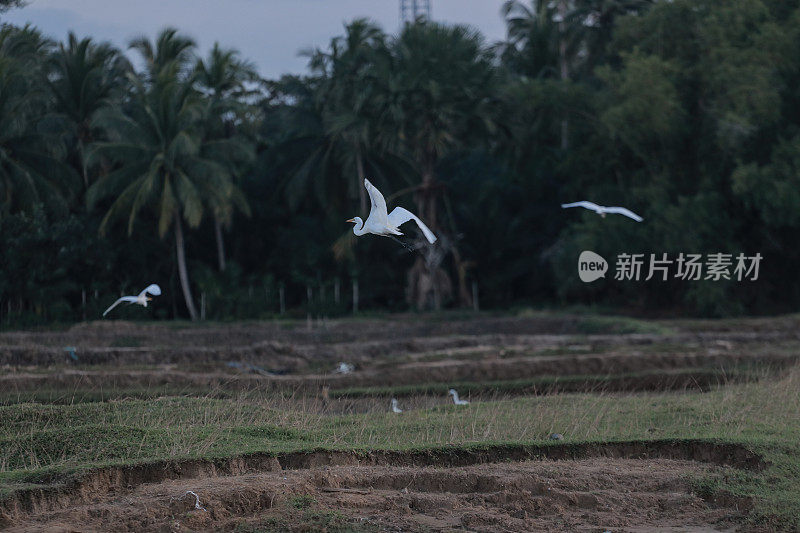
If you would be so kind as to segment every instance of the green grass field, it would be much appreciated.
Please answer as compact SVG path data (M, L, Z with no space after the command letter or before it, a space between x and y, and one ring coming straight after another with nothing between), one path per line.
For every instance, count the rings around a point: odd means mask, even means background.
M338 341L361 358L354 376L329 375L339 355L309 357L306 369L283 381L229 369L220 359L209 358L168 366L134 360L109 363L8 366L5 376L14 386L0 392L0 510L30 491L69 490L72 482L105 467L138 468L191 461L222 462L236 458L318 451L369 452L452 454L519 446L550 450L643 443L706 446L712 462L714 450L743 447L762 459L763 468L737 467L690 475L691 491L709 501L721 498L747 500L747 527L768 529L800 530L800 367L786 366L796 364L795 316L777 320L663 323L585 315L558 317L550 313L523 313L504 322L508 337L491 332L501 317L479 318L480 334L470 338L465 317L437 318L428 325L412 315L399 327L408 327L408 351L383 351L353 339L346 323L314 334L299 323L263 334L319 349L335 348ZM300 508L287 499L257 527L245 516L240 531L290 530L296 518L310 530L326 528L330 531L377 531L374 524L353 523L353 517L312 503L310 497ZM479 379L484 367L514 378L504 365L521 372L543 358L558 361L563 375L533 373L513 379ZM623 362L629 370L600 375L582 372L586 360ZM368 340L384 327L381 318L356 320ZM550 327L558 331L558 344L545 332L543 341L517 335ZM86 332L87 342L103 347L116 333ZM448 401L447 390L454 386L472 404L458 407ZM402 368L419 382L392 381L393 368ZM389 410L389 398L398 398L405 412L397 416ZM259 324L240 324L257 343ZM143 347L161 342L157 330L141 341ZM26 341L34 358L37 348L35 334ZM175 381L157 381L163 371L173 372ZM455 353L438 348L456 338ZM216 377L206 386L198 384L213 372ZM692 337L694 332L712 332L711 337ZM478 376L472 379L450 379L450 375ZM206 343L209 329L196 331ZM549 440L552 433L563 434L563 440Z
M800 372L793 371L781 379L722 387L708 393L566 394L475 402L465 408L451 405L408 411L399 416L386 412L333 417L305 410L299 398L295 410L275 409L273 399L248 396L227 399L171 397L143 400L134 399L67 405L16 404L0 407L0 482L5 498L20 488L57 483L78 472L100 466L133 464L167 459L220 458L256 452L274 453L312 449L367 450L378 449L403 450L496 443L545 442L551 432L563 433L566 442L598 442L667 439L740 443L762 455L770 465L762 472L743 472L722 481L695 480L699 492L727 491L735 495L756 497L757 504L752 520L799 528L800 520Z

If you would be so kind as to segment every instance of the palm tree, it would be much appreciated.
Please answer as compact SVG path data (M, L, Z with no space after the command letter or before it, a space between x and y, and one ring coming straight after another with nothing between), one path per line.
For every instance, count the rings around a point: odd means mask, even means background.
M278 136L271 132L272 146L268 152L274 160L273 164L284 177L280 186L290 208L294 211L310 200L317 200L326 215L338 221L344 212L351 213L353 199L358 199L361 211L366 212L369 206L363 180L368 174L379 181L399 172L408 172L409 165L389 152L379 143L376 128L380 121L390 58L384 33L374 24L364 19L358 19L345 26L345 35L332 39L327 49L306 52L312 76L305 78L287 76L276 82L269 82L270 94L265 106L266 122L280 125ZM350 255L351 247L339 245L353 242L349 231L334 247L334 255L338 260Z
M7 212L18 210L31 211L38 202L63 210L67 207L65 200L74 188L77 176L63 160L65 152L63 143L57 134L44 119L51 105L51 100L42 81L44 77L41 72L40 63L50 45L39 32L28 27L19 29L7 25L0 32L0 198Z
M39 30L29 25L18 27L10 25L1 25L0 30L0 52L7 57L13 57L32 71L40 73L42 63L41 59L52 49L53 43L50 39L45 38Z
M90 184L84 163L86 146L93 140L90 124L94 114L102 107L109 105L116 91L125 85L126 75L132 69L127 59L108 43L94 44L91 38L79 39L70 31L66 45L60 42L58 49L49 58L47 83L55 100L55 111L66 119L71 136L76 139L78 156L85 188Z
M129 236L140 212L147 207L156 213L159 236L163 237L171 228L174 234L179 275L186 306L193 321L198 318L191 291L185 257L184 222L191 228L198 227L205 211L223 203L233 187L229 168L205 156L211 150L225 150L226 140L214 141L215 146L209 148L202 138L203 102L193 86L193 78L187 77L186 60L190 57L185 46L174 46L175 42L187 43L168 29L159 36L157 47L138 41L133 46L143 51L148 65L147 82L136 79L125 108L111 107L97 112L92 124L105 132L109 140L94 143L88 159L90 165L103 161L114 165L114 169L92 185L87 193L87 203L91 206L105 196L116 194L99 228L103 233L112 220L127 218ZM161 50L162 46L176 52L172 60ZM147 57L158 58L150 62Z
M387 92L378 133L396 153L406 153L414 161L422 181L416 188L417 212L435 232L442 226L438 216L443 189L436 177L436 168L440 160L470 139L485 139L494 129L494 90L496 78L492 54L478 34L462 26L447 26L426 22L406 26L397 40L391 45L392 63L388 73ZM435 307L441 305L441 295L449 291L449 281L439 265L443 256L434 254L427 263L420 258L410 273L408 286L427 286L431 288L425 299L432 299ZM470 297L461 275L459 294L463 304L467 305ZM463 267L457 247L451 241L450 250L455 258L457 271L462 271ZM417 306L428 305L416 297Z
M612 39L612 35L616 19L622 16L641 13L654 4L654 0L574 0L574 7L568 17L568 21L573 33L572 40L579 43L580 47L585 53L583 68L586 74L591 75L594 68L606 61L607 48Z
M221 103L227 100L234 100L226 105L231 105L235 100L255 93L247 85L259 81L259 77L253 64L239 58L239 51L232 49L222 49L216 41L206 60L198 59L195 65L195 79L200 87L207 91L212 100Z
M241 99L256 92L247 86L256 82L259 78L253 65L238 58L238 51L221 49L216 42L205 61L199 58L195 66L194 77L200 90L208 96L204 121L207 156L229 167L230 174L239 180L243 166L253 161L255 155L252 145L241 136L236 135L236 124L250 107ZM226 195L226 201L221 204L212 206L219 270L224 271L226 266L222 228L223 224L229 225L235 207L239 207L245 214L249 215L249 206L237 187L231 187ZM223 145L224 150L218 150L216 140L230 140Z
M505 63L518 73L533 78L556 77L563 82L569 81L580 47L578 36L585 20L575 14L574 1L562 0L555 2L548 2L541 0L532 0L530 8L520 0L506 0L501 11L506 19L508 38L503 55ZM568 136L568 122L566 118L561 119L561 149L565 150L569 147Z
M504 63L515 73L533 78L556 77L561 69L558 69L561 34L557 21L556 5L540 0L533 0L530 6L520 0L507 0L503 5L501 11L507 25L507 39L502 46L502 55Z
M155 81L163 69L168 67L176 69L175 76L181 78L186 77L191 68L196 44L191 38L179 35L176 28L165 28L157 37L153 43L143 35L130 41L130 48L139 52L145 62L145 80L151 82Z
M501 11L506 21L508 38L501 48L504 61L515 73L534 78L549 77L566 80L576 75L591 76L593 68L606 59L606 48L610 42L616 18L624 15L640 13L653 4L655 0L559 0L552 2L541 0L530 0L529 4L522 0L505 0Z
M321 102L317 95L321 81L317 78L302 78L294 76L283 76L280 80L268 82L269 97L264 102L262 128L269 147L265 153L278 176L283 176L279 183L279 189L291 211L296 211L313 199L330 216L341 211L346 203L346 188L341 186L342 169L336 156L336 145L326 133Z
M345 35L332 39L328 52L317 51L311 56L310 67L320 78L321 82L317 92L326 134L331 144L339 146L344 169L356 179L349 182L350 193L359 195L361 212L367 211L366 193L363 185L365 174L365 162L371 152L376 150L373 132L379 110L379 94L386 89L382 86L381 67L389 60L385 34L379 27L365 19L357 19L345 26Z
M22 7L26 4L25 0L0 0L0 13L3 13L13 8L18 8Z

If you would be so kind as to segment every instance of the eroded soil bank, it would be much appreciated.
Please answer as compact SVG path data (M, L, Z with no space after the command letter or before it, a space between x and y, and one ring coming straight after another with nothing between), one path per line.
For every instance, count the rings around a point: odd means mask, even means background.
M326 466L217 477L201 477L141 484L122 490L108 492L78 504L56 509L37 509L8 523L8 531L268 531L312 531L333 521L347 526L349 531L632 531L732 531L742 520L748 501L708 501L693 493L691 480L699 476L724 476L724 467L688 460L591 458L578 460L553 460L494 463L458 467L404 466Z
M232 459L168 462L97 469L57 484L53 478L49 487L20 490L0 504L0 525L14 531L132 531L144 525L148 530L171 530L175 521L190 529L228 528L240 520L290 519L294 498L304 498L326 512L341 511L349 519L395 528L418 530L463 527L474 530L493 530L492 524L510 531L548 530L652 523L681 525L701 523L713 527L734 524L749 507L749 501L725 499L706 501L691 492L691 476L719 474L726 468L759 469L765 467L761 457L741 446L701 441L666 441L573 444L485 446L477 448L447 448L407 452L375 451L371 452L321 451L271 455L257 454ZM205 512L194 508L193 498L183 497L189 489L199 495ZM488 522L474 522L482 515ZM351 497L363 503L346 502Z

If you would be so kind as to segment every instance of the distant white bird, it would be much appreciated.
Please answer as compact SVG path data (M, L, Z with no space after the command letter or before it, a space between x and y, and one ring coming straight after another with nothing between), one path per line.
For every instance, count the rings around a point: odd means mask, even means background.
M369 194L371 202L371 210L365 223L360 217L355 217L346 221L354 224L353 232L357 237L369 233L377 235L390 237L403 234L399 229L400 225L412 220L417 224L429 243L433 244L438 239L433 233L418 217L402 207L396 207L391 213L387 214L387 205L383 196L366 178L363 183Z
M561 206L562 208L581 207L595 211L603 217L608 213L615 214L620 214L628 217L638 222L642 222L643 218L629 210L623 207L609 207L598 205L592 202L586 201L581 201L562 205Z
M391 400L391 404L392 410L393 412L398 414L403 412L403 410L398 407L398 403L397 399L393 398Z
M149 294L156 296L161 295L161 290L158 284L151 284L146 288L137 296L124 296L120 298L103 313L103 317L116 306L122 302L126 302L130 304L136 304L144 306L142 307L147 307L147 302L153 299L146 296Z
M336 373L347 374L351 373L354 369L354 365L344 362L340 362L338 366L335 371Z
M451 389L450 388L449 393L453 398L454 404L457 405L468 405L469 401L459 399L459 395L455 389Z

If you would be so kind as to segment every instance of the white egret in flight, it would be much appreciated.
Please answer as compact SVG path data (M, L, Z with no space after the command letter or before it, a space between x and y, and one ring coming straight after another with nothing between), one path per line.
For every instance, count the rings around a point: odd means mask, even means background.
M561 205L562 208L581 207L594 211L604 217L607 213L624 215L638 222L642 222L643 218L629 210L623 207L609 207L598 205L592 202L586 201L577 202Z
M124 296L120 298L103 313L103 317L116 306L122 302L126 302L130 304L136 304L144 306L142 307L147 307L147 302L153 299L146 296L149 294L157 296L161 295L161 290L158 284L151 284L146 288L137 296Z
M354 224L353 232L357 237L369 233L377 235L390 237L403 235L398 226L413 220L421 230L429 243L433 244L438 239L433 233L418 217L402 207L396 207L391 213L387 213L387 205L383 196L366 178L363 183L369 194L371 202L371 209L366 222L359 217L355 217L346 221Z
M392 398L391 400L391 404L392 410L393 412L398 414L403 412L403 410L398 407L398 402L396 398Z
M451 389L450 388L449 393L453 398L453 400L455 405L468 405L470 401L459 399L459 395L455 389Z

